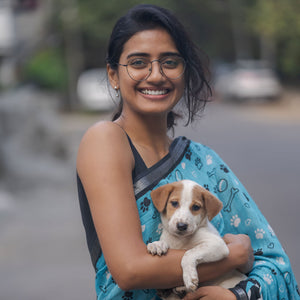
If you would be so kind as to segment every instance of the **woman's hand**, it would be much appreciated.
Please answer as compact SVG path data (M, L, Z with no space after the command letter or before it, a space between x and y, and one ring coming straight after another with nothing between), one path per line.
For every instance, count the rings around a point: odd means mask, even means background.
M241 272L245 274L250 272L252 268L254 260L253 250L251 245L251 241L248 235L242 234L235 235L231 234L226 234L223 238L227 245L230 249L230 254L235 264L236 262L236 268Z
M234 294L229 290L218 286L205 286L198 289L194 292L193 293L189 293L182 299L187 300L196 300L200 299L205 300L236 300L236 298Z

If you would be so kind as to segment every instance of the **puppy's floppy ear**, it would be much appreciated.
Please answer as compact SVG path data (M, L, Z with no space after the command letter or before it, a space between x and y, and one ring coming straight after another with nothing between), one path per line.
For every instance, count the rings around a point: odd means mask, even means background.
M163 211L166 206L167 202L168 199L170 195L174 188L174 185L170 184L166 184L166 185L161 186L150 193L152 200L152 201L154 205L160 213Z
M215 196L211 193L208 191L204 189L203 194L203 200L204 200L207 213L207 216L210 222L219 212L220 212L223 206L222 202Z

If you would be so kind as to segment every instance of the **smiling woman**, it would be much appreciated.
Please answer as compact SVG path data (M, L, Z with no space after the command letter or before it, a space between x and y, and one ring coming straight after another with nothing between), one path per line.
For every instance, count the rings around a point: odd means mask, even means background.
M160 257L149 255L146 244L159 240L162 226L160 216L152 201L151 191L163 185L183 179L190 179L203 186L222 201L224 209L211 220L227 244L229 256L219 261L198 265L197 270L200 283L210 282L231 271L237 269L247 274L248 278L230 289L213 286L201 287L194 292L186 294L185 299L251 299L299 299L296 290L296 284L288 259L275 235L270 230L268 224L245 189L231 171L213 150L182 137L173 139L167 132L175 126L176 114L173 110L179 101L186 107L187 123L191 122L208 101L210 90L204 64L198 51L177 19L166 9L151 5L138 5L127 12L116 24L112 32L107 55L107 70L109 81L120 97L120 105L111 122L100 122L88 129L79 146L77 162L77 179L80 204L88 245L95 270L97 299L151 300L160 299L155 289L169 289L183 285L183 274L181 263L186 250L170 249L167 254ZM253 248L262 250L253 263ZM241 221L232 226L233 215ZM196 211L201 207L194 205L191 210ZM267 247L271 241L275 246L271 249ZM172 209L176 210L178 205L174 202Z
M170 112L183 95L184 89L184 82L183 73L184 61L171 37L165 29L157 28L158 29L145 30L137 33L133 36L124 44L123 51L120 57L120 64L123 67L116 70L108 66L108 73L112 86L116 86L120 88L123 102L122 113L122 119L127 118L134 120L137 114L149 112L154 116L162 120L167 112ZM171 63L174 67L168 67Z

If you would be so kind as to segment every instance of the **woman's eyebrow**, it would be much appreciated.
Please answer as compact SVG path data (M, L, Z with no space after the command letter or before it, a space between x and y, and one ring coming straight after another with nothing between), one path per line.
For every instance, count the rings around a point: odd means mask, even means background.
M130 53L127 57L127 59L130 59L132 57L150 57L150 54L149 53L141 52L133 52L135 53ZM179 52L162 52L164 53L160 53L159 57L172 56L181 56Z
M141 52L135 52L130 54L127 56L127 60L128 59L132 57L149 57L151 56L147 53Z

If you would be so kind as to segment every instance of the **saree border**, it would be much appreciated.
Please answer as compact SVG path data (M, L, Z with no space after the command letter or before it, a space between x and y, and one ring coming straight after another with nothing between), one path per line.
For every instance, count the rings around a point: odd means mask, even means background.
M152 168L148 169L142 177L137 179L134 183L134 191L136 199L140 198L144 194L149 190L154 187L157 183L171 172L178 164L181 160L185 153L190 143L190 140L183 136L179 136L177 140L175 145L171 148L169 153L162 162L153 169Z

